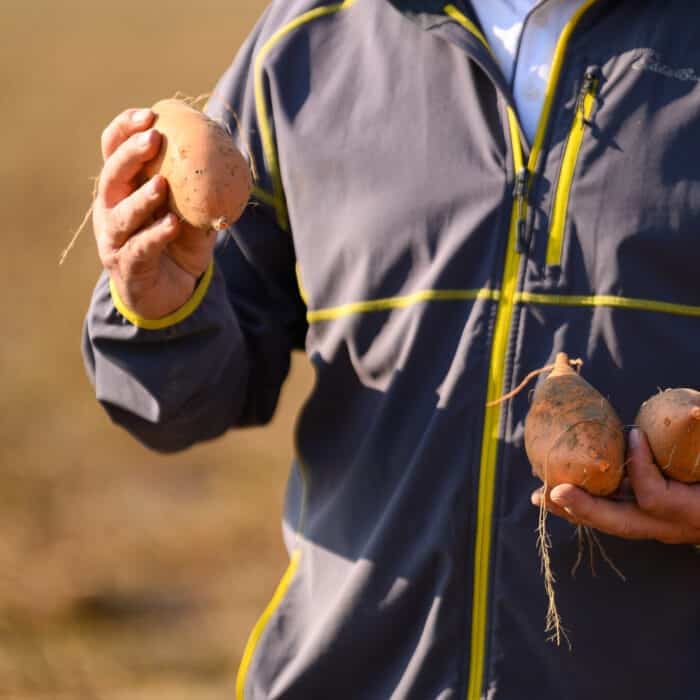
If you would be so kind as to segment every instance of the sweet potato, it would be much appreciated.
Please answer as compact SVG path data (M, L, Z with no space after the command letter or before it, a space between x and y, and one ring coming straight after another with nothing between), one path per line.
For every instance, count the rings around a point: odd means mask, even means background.
M526 452L534 473L543 481L546 492L560 484L573 484L596 496L607 496L617 490L623 478L625 443L622 423L609 402L573 369L566 353L558 353L553 369L535 391L530 409L526 417L524 436ZM537 528L538 536L537 542L548 604L544 630L550 634L550 639L559 644L562 637L571 645L562 624L556 605L554 586L555 579L550 560L550 542L546 529L546 499L542 497ZM588 537L592 567L595 547L619 576L625 578L609 558L593 529L578 526L579 554L572 570L573 575L581 560L583 552L583 537Z
M566 353L559 353L553 370L535 391L531 407L525 420L525 449L535 474L543 481L548 489L564 483L577 485L594 495L607 496L617 489L623 477L625 442L622 423L608 401L576 372L571 367Z
M663 391L648 399L640 408L635 423L645 433L657 464L668 478L687 483L700 482L700 392L689 388L676 388Z
M250 170L246 161L223 126L179 99L166 99L156 103L151 109L157 114L154 128L162 134L162 144L159 153L144 169L148 177L160 172L169 182L169 208L182 219L199 229L220 231L238 220L247 202L252 185Z

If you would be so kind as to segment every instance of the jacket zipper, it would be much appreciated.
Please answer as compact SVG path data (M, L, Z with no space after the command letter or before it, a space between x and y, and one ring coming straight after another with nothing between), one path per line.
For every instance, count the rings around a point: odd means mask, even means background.
M528 195L530 180L530 172L526 167L522 167L516 172L513 193L516 221L516 251L520 254L526 253L529 247L529 238L527 220L527 215Z
M536 169L549 119L551 108L569 40L580 19L598 0L584 0L562 31L556 47L542 112L527 163L523 159L519 122L512 107L508 107L507 112L515 175L511 217L501 287L494 325L486 400L490 402L503 394L506 383L506 363L510 341L523 251L527 249L527 216L530 176ZM485 407L482 438L481 467L477 492L477 510L473 565L472 616L468 683L466 700L479 700L483 695L486 667L486 652L491 570L491 544L496 475L500 440L501 406ZM490 51L487 42L476 26L455 5L447 4L443 11L473 35Z
M507 113L515 176L510 223L505 255L501 287L494 324L483 426L479 481L477 492L477 508L473 563L472 617L468 682L466 700L478 700L482 698L486 671L486 652L491 570L491 541L496 477L502 417L501 405L487 405L503 394L506 386L506 364L511 337L522 259L521 250L527 242L527 216L530 173L535 172L541 151L555 93L569 40L580 19L598 0L584 0L561 32L555 51L542 112L527 163L523 159L520 124L512 107L507 107ZM491 52L484 36L469 18L452 3L443 8L445 13L460 24Z
M589 123L590 116L595 105L598 86L597 69L589 68L585 73L579 92L575 108L574 116L563 158L559 177L554 199L551 221L546 253L546 265L551 266L561 266L562 254L570 193L576 167L586 128Z

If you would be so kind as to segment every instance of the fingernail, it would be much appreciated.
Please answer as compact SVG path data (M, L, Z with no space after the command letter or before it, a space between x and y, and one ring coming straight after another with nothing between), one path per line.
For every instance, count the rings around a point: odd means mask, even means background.
M169 212L163 217L162 221L164 226L169 229L174 227L176 222L176 218L173 213Z
M639 430L635 428L630 430L629 439L629 444L631 448L635 449L640 446L640 439Z
M138 110L131 114L131 118L134 123L139 124L146 122L150 115L150 110L142 109L143 110Z
M556 491L552 491L550 494L550 499L557 505L563 508L569 512L567 507L570 505L570 500L564 495Z
M552 502L566 512L568 515L573 516L574 514L570 507L570 499L565 495L563 495L557 492L550 492L550 498Z
M159 192L159 184L160 182L159 175L154 175L151 179L147 184L147 194L152 197L158 196Z
M143 133L138 136L138 141L139 145L145 147L149 145L150 143L152 131L150 130Z

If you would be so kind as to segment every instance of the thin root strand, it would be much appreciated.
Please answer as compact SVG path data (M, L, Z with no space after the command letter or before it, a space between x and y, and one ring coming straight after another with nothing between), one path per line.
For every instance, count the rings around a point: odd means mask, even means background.
M548 639L560 646L562 638L566 641L568 648L572 650L572 644L562 623L556 604L554 585L556 580L551 567L550 551L551 547L551 541L546 528L547 511L546 506L547 483L545 479L543 496L539 508L537 532L537 544L547 600L547 610L545 620L545 632L549 633Z
M61 266L76 243L81 233L89 221L93 211L95 198L96 198L99 178L95 177L93 181L92 201L81 222L65 249L62 252L59 259L59 266Z
M500 404L519 394L527 385L534 378L545 372L553 370L555 368L555 364L550 364L529 372L521 382L512 390L499 398L486 403L486 407L492 407ZM578 373L584 362L580 359L569 359L569 365L575 368Z

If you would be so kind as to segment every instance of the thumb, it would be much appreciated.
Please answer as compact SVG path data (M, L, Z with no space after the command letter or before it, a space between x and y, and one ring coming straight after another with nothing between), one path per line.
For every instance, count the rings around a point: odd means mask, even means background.
M645 503L666 486L666 480L659 468L655 463L654 458L645 435L639 428L633 428L629 436L628 469L629 480L638 502Z

